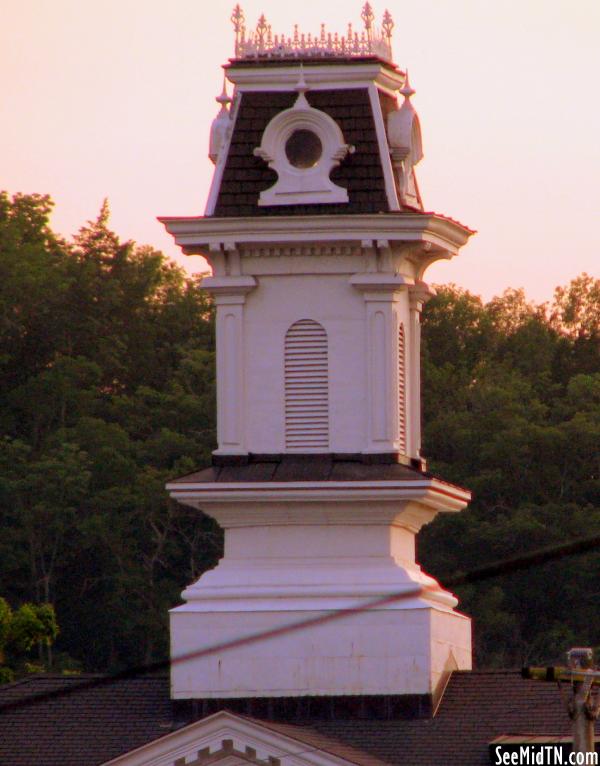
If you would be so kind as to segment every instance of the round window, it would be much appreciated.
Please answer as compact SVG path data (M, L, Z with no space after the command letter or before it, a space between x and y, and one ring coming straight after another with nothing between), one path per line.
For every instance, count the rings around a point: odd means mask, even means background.
M285 144L285 152L288 160L292 166L301 169L305 169L313 167L317 164L322 154L322 144L320 139L314 132L304 129L300 129L293 132Z

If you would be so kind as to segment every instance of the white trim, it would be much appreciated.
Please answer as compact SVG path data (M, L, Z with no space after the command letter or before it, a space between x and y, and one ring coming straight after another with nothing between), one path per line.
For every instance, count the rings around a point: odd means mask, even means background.
M372 112L378 141L380 158L383 171L386 191L389 206L391 211L399 211L401 208L399 203L387 137L386 130L377 88L374 84L370 84L368 89Z
M349 283L359 291L366 294L383 292L384 293L390 293L399 292L414 284L414 279L395 273L377 272L355 274L350 278Z
M302 91L293 106L276 114L266 127L263 133L260 145L254 149L254 155L261 157L278 176L274 184L259 194L258 206L302 204L328 204L348 202L348 193L346 188L336 185L330 178L331 172L352 148L347 145L339 125L326 113L310 106ZM287 142L295 132L304 130L317 136L321 144L321 153L314 166L305 168L296 167L289 161L286 151Z
M198 755L198 751L208 748L211 753L218 752L222 747L222 741L226 739L233 740L234 748L243 752L247 746L256 751L256 758L266 761L271 757L281 759L284 766L350 766L353 762L317 748L308 746L306 742L261 726L258 722L249 720L225 711L221 711L193 723L104 763L103 766L171 766L177 760L181 758L188 762L194 761Z
M252 290L257 286L257 282L255 278L251 276L215 276L204 278L202 282L202 288L214 296L243 296ZM235 300L236 303L241 301Z
M454 512L464 509L471 499L471 492L430 479L421 481L325 482L279 482L227 483L210 482L170 483L166 487L172 497L185 504L200 505L204 503L281 502L299 501L307 503L333 501L374 502L417 500L424 505L437 509Z
M220 149L208 196L204 214L206 216L213 216L220 191L223 174L225 169L229 153L230 146L238 114L241 98L234 98L233 107L230 113L230 124Z
M295 242L347 242L380 239L386 239L392 242L427 242L439 252L431 252L430 263L441 257L453 257L474 232L457 222L432 213L416 214L379 213L356 216L351 214L306 216L214 217L158 217L169 233L174 236L176 244L186 249L189 254L201 254L210 259L212 250L233 240L237 245L248 244L282 242L288 244Z
M214 518L224 529L234 529L279 526L323 527L336 526L348 530L356 526L363 528L370 526L405 529L414 535L440 512L455 512L465 506L454 499L449 501L448 497L426 492L399 497L397 493L388 493L382 498L373 501L374 494L339 499L337 494L317 498L318 502L312 502L312 498L300 497L299 491L296 503L290 503L288 497L282 495L265 498L264 493L256 496L245 497L242 501L232 500L227 496L207 499L191 490L186 499L173 492L173 498L191 506L202 509Z
M374 83L384 91L392 95L404 85L406 75L398 70L393 70L379 63L342 63L334 65L329 64L317 65L304 61L294 66L261 66L260 64L243 66L233 64L226 68L226 76L236 87L236 92L263 91L293 91L301 72L310 90L362 88Z
M428 608L432 602L451 608L457 605L457 598L448 591L444 591L433 579L420 570L406 570L407 575L416 578L403 585L397 582L355 583L328 583L320 585L263 584L256 586L245 583L228 586L219 585L211 587L203 583L197 588L190 586L183 591L182 596L188 603L173 608L170 612L215 611L215 603L199 605L189 603L194 601L225 602L241 600L249 603L236 605L227 604L229 610L242 611L256 611L256 600L291 599L300 602L294 605L294 610L303 609L309 610L327 608L338 609L346 607L359 606L362 599L371 600L400 594L415 601L408 602L399 598L399 607L394 600L377 608L382 610L415 608L417 602ZM282 605L273 601L269 604L261 604L261 609L268 611L279 611ZM387 571L396 575L397 565L390 564ZM322 561L314 561L314 567L322 566ZM287 565L282 558L281 566Z
M407 382L408 378L406 360L407 360L406 339L406 335L404 324L399 316L396 314L396 328L398 344L397 347L397 362L396 369L397 377L396 394L397 398L398 440L399 449L402 454L412 454L417 457L415 453L408 453L409 433L409 423L407 409Z

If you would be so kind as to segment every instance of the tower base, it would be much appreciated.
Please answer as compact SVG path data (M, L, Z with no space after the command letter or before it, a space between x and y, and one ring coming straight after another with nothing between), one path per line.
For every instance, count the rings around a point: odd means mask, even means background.
M471 668L471 626L467 617L452 610L429 606L417 608L368 610L329 620L198 658L192 657L196 650L333 613L320 611L258 612L198 612L187 604L171 612L172 658L172 697L177 698L219 698L321 695L386 695L415 694L434 695L449 670Z
M216 568L207 572L182 593L185 603L171 611L172 695L178 699L364 695L434 695L450 670L471 668L471 620L454 610L458 600L420 569L415 560L415 534L440 511L458 512L467 503L464 491L402 466L364 465L361 480L312 482L231 482L239 469L228 469L222 481L214 481L215 471L185 478L172 485L176 499L207 511L225 530L225 555Z

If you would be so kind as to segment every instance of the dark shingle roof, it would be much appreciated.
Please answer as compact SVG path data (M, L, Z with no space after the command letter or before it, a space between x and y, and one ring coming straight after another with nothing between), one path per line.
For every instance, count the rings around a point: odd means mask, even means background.
M523 680L517 671L477 672L453 673L435 718L385 720L356 715L352 718L264 721L258 723L364 766L376 766L376 760L399 766L482 766L489 763L488 744L500 735L570 735L570 723L555 684ZM191 719L181 720L169 698L169 680L163 676L125 680L14 710L0 711L0 766L94 766L169 733ZM48 676L32 678L0 688L0 705L34 694L42 694L61 685L71 687L81 682L80 678Z
M318 722L315 728L359 749L367 748L374 756L399 766L489 766L488 744L500 734L536 734L571 735L571 724L555 684L523 680L518 671L470 672L461 671L453 673L435 718L423 720L378 721L376 725L369 721L346 721Z
M259 482L370 481L412 481L432 478L429 474L414 469L400 463L364 463L359 460L335 459L328 455L305 456L284 455L265 459L261 457L255 459L251 458L247 463L235 465L214 465L206 469L175 479L172 483L209 482Z
M139 678L87 689L24 707L2 711L3 704L19 701L32 695L43 695L65 686L70 689L89 681L93 676L49 676L32 676L14 684L0 686L0 766L95 766L163 735L169 732L173 719L171 702L169 698L169 681L167 677Z
M355 153L346 156L341 165L333 170L330 176L333 182L348 189L349 202L341 204L290 205L258 207L259 193L272 186L278 175L261 159L253 155L253 150L260 145L263 132L270 120L280 112L293 106L298 94L294 92L248 92L242 94L214 214L219 217L269 215L292 215L376 213L389 211L375 126L367 88L307 92L307 98L311 106L326 113L336 121L342 130L346 142L355 146Z
M263 455L233 456L229 465L229 456L220 456L213 466L171 480L168 486L175 489L178 484L203 483L332 482L408 482L432 480L449 488L463 490L430 473L399 462L393 455L379 455L380 461L371 462L372 456L359 454L355 455L317 454L312 455L284 454L278 455Z

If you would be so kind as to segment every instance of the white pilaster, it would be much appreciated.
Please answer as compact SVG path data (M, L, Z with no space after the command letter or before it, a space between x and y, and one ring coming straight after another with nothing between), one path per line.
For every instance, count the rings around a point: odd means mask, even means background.
M204 280L203 285L213 296L216 307L217 385L218 454L246 454L245 434L244 347L244 306L247 293L256 286L256 280L252 277L232 276L234 277L213 277Z
M424 304L436 293L425 282L419 282L409 287L409 333L408 344L407 397L409 422L407 432L407 444L410 454L419 458L420 454L422 435L421 390L421 314Z
M365 302L367 336L367 406L368 420L366 453L387 453L398 452L401 446L399 417L400 383L398 373L398 337L401 318L401 293L405 294L410 281L400 275L385 273L367 273L353 276L350 281L355 288L362 292Z

